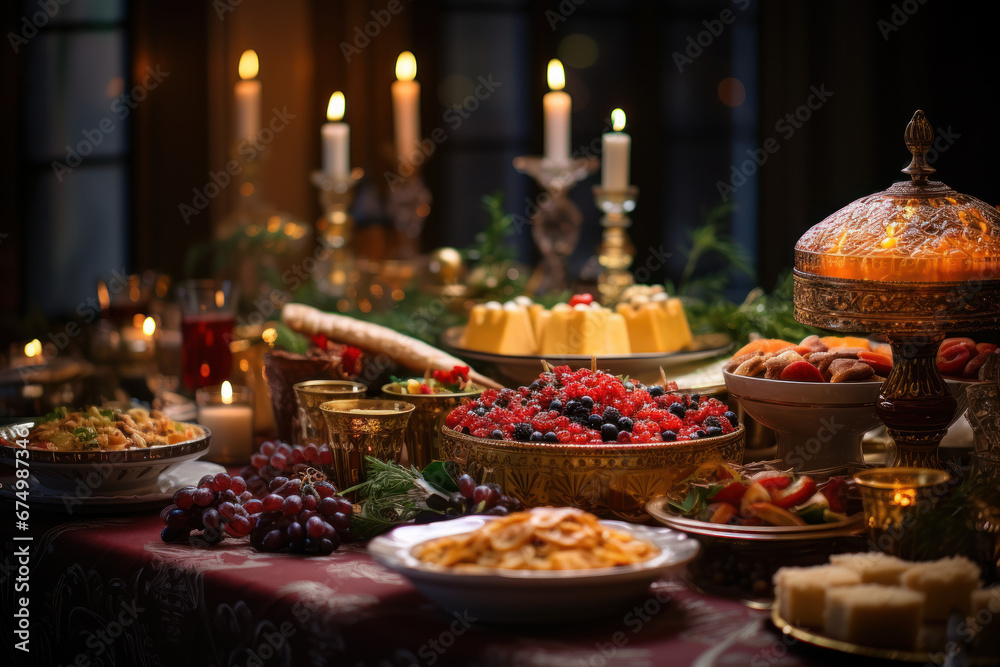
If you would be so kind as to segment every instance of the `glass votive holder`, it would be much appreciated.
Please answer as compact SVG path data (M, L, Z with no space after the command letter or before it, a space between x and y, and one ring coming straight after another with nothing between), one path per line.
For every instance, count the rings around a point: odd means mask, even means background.
M946 471L936 469L905 467L870 469L853 476L860 489L865 521L869 531L870 545L879 551L911 561L917 557L920 533L915 527L933 508L939 499L947 494L951 477Z
M178 284L176 292L181 314L183 380L186 387L193 389L215 385L230 377L232 365L230 344L233 339L233 331L238 293L231 281L206 279L202 280L185 280Z
M254 450L254 411L253 394L249 387L233 386L227 381L220 385L200 388L195 392L198 409L198 422L212 431L209 448L204 458L224 465L247 465Z
M350 398L363 399L367 391L367 386L358 382L342 380L310 380L296 383L293 386L298 407L297 424L293 424L292 432L298 439L297 444L320 444L328 441L327 423L320 405L331 401Z
M338 490L346 489L366 480L363 458L370 456L381 460L399 463L407 424L414 407L413 403L376 399L342 399L323 403L320 407L326 421L332 458L333 482Z
M471 400L475 400L482 392L482 387L460 392L445 392L430 394L411 394L404 391L401 383L389 383L382 387L383 395L390 400L399 400L412 403L415 407L407 426L405 441L410 464L421 470L430 462L441 458L441 428L451 410Z

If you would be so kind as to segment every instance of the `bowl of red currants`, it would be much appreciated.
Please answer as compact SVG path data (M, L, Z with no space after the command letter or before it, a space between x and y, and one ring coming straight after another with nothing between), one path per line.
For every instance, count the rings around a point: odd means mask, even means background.
M541 373L531 384L518 389L486 390L476 399L451 411L442 428L442 458L454 461L478 480L498 484L527 507L551 505L577 507L603 517L640 521L648 519L645 502L668 491L694 467L713 460L741 463L745 444L745 428L725 404L713 397L679 394L673 384L649 386L605 372L559 366Z

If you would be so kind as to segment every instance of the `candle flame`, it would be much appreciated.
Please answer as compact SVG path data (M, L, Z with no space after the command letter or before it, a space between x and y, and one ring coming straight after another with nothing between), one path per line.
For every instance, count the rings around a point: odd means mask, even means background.
M214 295L215 299L215 303L218 308L222 308L225 304L225 294L223 290L217 290Z
M143 323L142 328L143 334L147 336L151 336L155 332L156 326L154 319L151 317L146 317Z
M24 348L24 352L27 357L31 357L40 356L42 353L42 345L39 339L34 339L26 344Z
M565 86L565 74L563 66L560 60L556 59L549 60L547 68L547 79L549 88L555 91L562 90Z
M98 281L97 291L99 303L102 310L107 310L110 305L110 297L108 289L106 285L103 281Z
M252 79L257 76L259 68L259 61L256 52L251 49L247 49L241 56L239 63L239 75L241 79L246 80Z
M612 126L613 130L619 132L624 129L626 122L626 117L624 112L621 108L616 108L611 112Z
M221 389L221 399L223 403L228 405L233 403L233 392L231 384L228 380L223 382Z
M398 56L395 71L397 79L401 81L411 81L415 79L417 65L414 55L408 51L404 51Z
M332 94L329 100L327 111L327 119L330 121L339 121L343 119L345 112L345 106L346 106L344 94L338 90Z
M262 340L270 345L273 345L277 339L277 332L275 328L271 327L265 329L262 333Z

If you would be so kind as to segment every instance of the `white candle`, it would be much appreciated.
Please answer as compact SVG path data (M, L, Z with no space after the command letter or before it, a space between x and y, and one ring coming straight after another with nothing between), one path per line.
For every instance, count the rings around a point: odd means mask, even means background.
M401 164L410 162L419 141L419 106L420 84L414 80L416 72L416 62L412 53L407 51L399 54L395 70L397 81L393 82L391 90L393 106L396 152Z
M253 449L253 409L247 402L250 391L244 387L233 388L227 380L215 396L206 400L203 393L199 402L198 417L199 423L211 431L211 439L206 459L225 464L246 463Z
M239 73L241 80L235 85L236 119L236 136L239 141L255 137L260 129L261 107L261 83L255 79L258 73L259 65L257 54L252 50L247 50L241 56L239 66Z
M615 109L612 113L612 120L613 132L604 133L602 137L602 186L605 190L615 192L623 192L628 189L631 136L622 131L625 125L625 113L620 109Z
M328 122L321 127L322 145L322 159L323 171L328 175L337 179L347 179L349 171L349 151L350 129L349 124L340 121L344 117L345 109L345 99L343 93L338 91L331 95L328 106L327 113Z
M554 59L549 62L547 70L547 80L551 91L543 96L544 124L544 157L551 162L563 164L569 162L571 130L570 128L571 98L563 89L565 85L565 73L560 60Z

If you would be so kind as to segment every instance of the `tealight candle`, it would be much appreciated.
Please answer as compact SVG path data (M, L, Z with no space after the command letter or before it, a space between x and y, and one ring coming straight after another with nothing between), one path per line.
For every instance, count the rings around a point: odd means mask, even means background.
M896 467L870 469L857 474L854 478L860 489L866 525L869 529L871 546L880 551L906 559L914 559L916 555L916 544L911 530L947 490L950 475L946 471L924 468Z
M242 464L248 460L253 450L254 439L253 430L253 406L252 391L247 387L233 387L229 381L225 381L221 386L199 388L196 392L196 398L198 405L198 422L211 431L210 446L205 458L220 463L229 465Z

